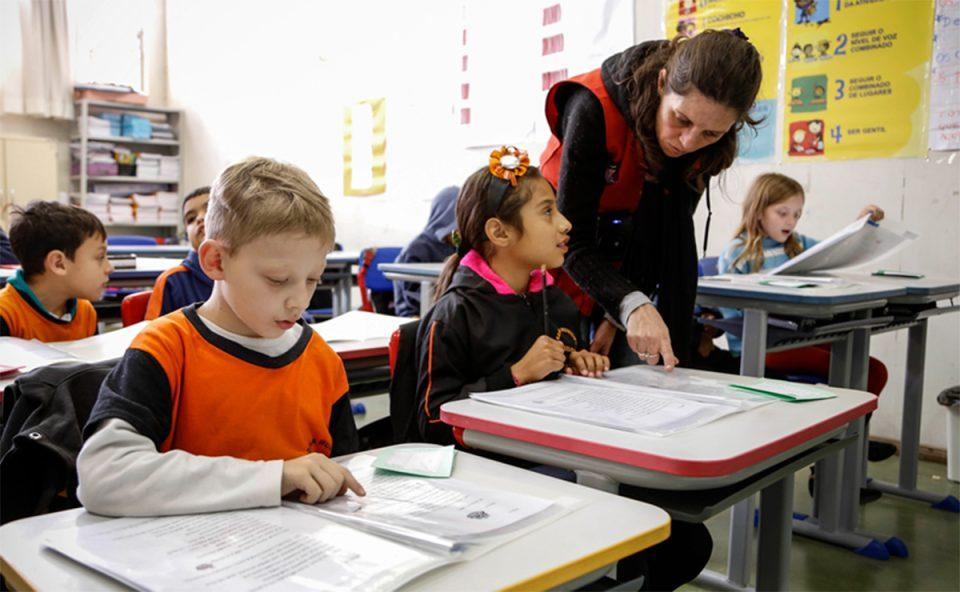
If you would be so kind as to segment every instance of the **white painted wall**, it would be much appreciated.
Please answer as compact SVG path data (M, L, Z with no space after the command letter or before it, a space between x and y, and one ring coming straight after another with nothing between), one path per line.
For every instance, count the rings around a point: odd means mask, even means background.
M222 167L245 156L259 154L292 162L304 168L330 197L338 223L338 240L348 248L405 244L425 224L430 200L440 188L458 182L485 162L486 149L464 149L455 140L452 107L459 88L457 77L459 27L431 27L430 23L457 23L456 2L391 2L384 0L343 3L290 0L283 3L166 0L168 90L170 105L184 109L184 189L210 182ZM779 165L736 165L715 188L710 254L717 255L734 230L745 189L759 173L775 170L799 179L809 195L801 232L823 238L853 219L864 203L878 203L891 219L904 220L922 237L889 264L924 273L959 277L960 161L946 158L879 160ZM342 196L342 107L352 100L387 96L387 193L376 197ZM933 400L939 390L959 383L960 315L951 315L930 321L922 443L939 447L945 446L943 415ZM877 435L898 438L906 333L875 337L871 351L888 365L891 377L871 426ZM636 39L660 38L663 11L660 0L636 0ZM542 142L526 145L532 156L541 153ZM705 210L696 214L701 237Z

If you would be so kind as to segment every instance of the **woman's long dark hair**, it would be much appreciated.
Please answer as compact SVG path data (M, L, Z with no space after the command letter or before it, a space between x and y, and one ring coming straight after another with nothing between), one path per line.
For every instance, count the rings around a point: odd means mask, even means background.
M485 232L485 225L488 218L495 217L522 232L523 228L520 211L523 206L532 196L532 184L537 180L542 178L537 167L529 167L525 174L517 179L517 185L508 188L496 212L492 215L487 212L486 196L491 182L503 182L491 174L488 167L483 167L470 175L461 188L456 205L456 219L460 242L457 252L447 258L443 270L436 286L435 299L439 299L449 285L462 257L471 250L476 250L488 261L491 254L490 244Z
M668 168L679 172L684 181L699 191L703 189L706 179L723 171L733 163L738 151L737 133L746 125L755 128L761 122L748 115L758 94L762 76L760 56L755 47L737 32L707 29L691 39L680 35L649 54L625 54L624 60L633 58L632 63L620 64L617 75L627 86L636 134L652 173L658 174ZM666 79L663 91L684 95L693 90L737 113L737 122L718 141L695 152L669 161L661 149L656 136L656 119L661 99L657 80L661 70L666 70Z

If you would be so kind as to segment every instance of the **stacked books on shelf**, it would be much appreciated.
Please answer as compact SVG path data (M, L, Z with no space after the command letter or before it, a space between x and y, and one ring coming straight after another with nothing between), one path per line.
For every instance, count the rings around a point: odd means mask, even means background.
M180 219L178 210L179 198L175 192L157 192L150 194L135 194L131 196L135 205L135 215L138 223L166 224L176 225Z
M121 136L121 127L119 119L109 119L104 117L93 115L89 115L85 119L81 118L80 125L87 125L88 136L101 137Z
M173 156L163 155L160 159L160 177L164 179L179 179L180 173L180 161L179 156Z
M85 203L81 204L89 211L98 217L101 221L106 223L110 222L109 209L110 195L107 193L87 193Z
M130 197L112 195L109 201L109 208L110 222L117 224L132 224L136 222L135 209L133 199Z
M150 121L142 116L125 113L121 115L121 131L123 136L132 138L143 139L150 139L152 134L152 125Z
M177 225L180 221L181 213L180 196L175 192L164 191L155 193L159 206L159 223Z
M150 153L138 153L136 175L138 178L151 179L157 179L161 178L160 169L160 165L161 155Z
M119 174L118 164L114 156L115 145L113 143L92 141L87 143L87 175L92 176L113 176ZM80 142L74 142L70 144L71 154L71 175L79 175L82 161L80 154L81 146Z
M166 122L152 122L151 135L151 139L168 140L175 140L176 138L171 125Z

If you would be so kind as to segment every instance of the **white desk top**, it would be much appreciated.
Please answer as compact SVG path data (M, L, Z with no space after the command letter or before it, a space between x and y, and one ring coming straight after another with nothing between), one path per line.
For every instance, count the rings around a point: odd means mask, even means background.
M357 264L359 259L360 253L359 251L331 251L327 256L327 265L331 264L339 266L346 264Z
M371 313L361 313L339 322L338 329L349 330L350 325L357 325L357 334L366 338L355 340L334 339L328 344L344 360L387 356L393 318L399 325L410 320ZM75 341L52 343L51 345L85 362L92 363L121 357L142 328L147 325L147 320L118 330ZM324 333L324 326L338 320L333 320L311 325L322 337ZM0 391L14 381L16 377L0 379Z
M189 244L177 245L109 245L108 243L107 248L108 255L117 254L135 254L139 256L151 256L183 259L188 255L192 248Z
M547 589L583 576L665 539L669 532L669 516L662 510L650 505L499 463L459 451L453 477L549 499L571 498L582 502L579 508L475 559L442 567L410 582L400 590L491 590L509 587L520 589ZM0 558L4 577L15 587L27 583L29 588L41 590L106 590L126 589L117 582L40 546L44 531L60 527L68 528L91 521L107 520L77 509L12 522L0 528Z
M941 276L925 276L921 278L908 278L888 276L875 276L860 272L847 272L832 275L856 282L870 282L876 285L901 287L905 289L908 296L937 296L943 298L948 298L956 296L960 293L960 279ZM897 300L896 296L890 300Z
M802 305L833 305L882 300L906 294L906 289L903 285L886 282L876 282L875 278L859 276L851 283L844 285L825 285L813 287L795 288L765 285L758 283L764 277L757 274L746 275L734 274L718 275L699 278L697 295L737 298L748 298L755 301L771 301Z
M380 270L386 273L402 274L412 276L419 276L426 280L434 280L440 277L444 264L442 263L383 263L379 265Z
M836 398L800 403L775 402L749 411L733 414L694 429L665 437L647 436L470 400L455 401L441 406L441 419L447 424L535 445L612 462L622 466L682 477L699 478L704 484L715 483L708 478L735 475L741 476L755 467L762 468L768 461L818 438L822 440L851 421L875 409L877 405L875 396L861 391L823 387L836 394ZM678 368L674 372L748 384L761 379Z

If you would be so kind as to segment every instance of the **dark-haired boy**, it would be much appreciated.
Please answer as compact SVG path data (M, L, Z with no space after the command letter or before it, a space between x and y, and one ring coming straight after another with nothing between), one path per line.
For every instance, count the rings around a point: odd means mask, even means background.
M26 209L16 209L10 232L10 241L14 252L22 267L0 292L0 336L10 336L47 342L74 340L88 337L96 333L97 317L91 301L100 299L113 269L106 255L106 231L98 218L84 209L54 202L32 202Z
M194 303L208 301L213 289L213 280L206 275L200 265L198 257L198 250L205 237L205 217L210 194L210 186L205 186L195 190L185 197L182 206L183 223L192 249L188 256L179 265L165 271L156 281L147 308L145 319L151 320Z

